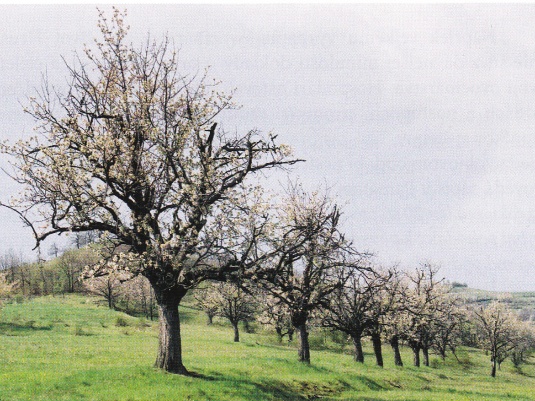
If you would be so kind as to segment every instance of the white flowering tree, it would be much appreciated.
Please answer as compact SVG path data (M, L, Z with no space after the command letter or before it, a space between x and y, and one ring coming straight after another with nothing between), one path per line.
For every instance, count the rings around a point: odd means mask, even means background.
M178 306L186 293L204 279L224 280L226 275L253 263L253 243L262 234L263 218L247 220L248 235L243 235L237 228L248 215L254 216L258 203L250 202L250 196L258 191L248 183L248 177L258 172L295 163L288 146L278 144L274 135L263 136L256 129L242 134L228 133L218 129L217 120L224 111L233 108L232 96L219 91L217 82L209 82L208 78L185 75L180 72L176 52L165 38L161 43L149 41L139 48L125 42L128 29L123 20L125 14L116 10L110 21L101 13L98 25L102 34L95 50L86 48L76 64L68 65L69 83L67 90L61 94L46 82L26 110L36 120L36 136L2 148L3 152L14 157L12 177L25 186L19 197L4 205L14 210L33 231L38 244L52 235L64 233L100 232L106 239L128 250L116 256L115 269L129 269L131 273L146 276L154 290L160 317L159 350L155 366L170 372L188 374L182 360Z
M458 294L451 292L446 292L437 300L438 304L436 308L436 314L432 324L432 331L433 335L432 348L445 360L448 349L455 353L457 348L461 343L461 336L463 327L467 322L466 310L463 306L462 300ZM450 286L443 286L444 289Z
M373 331L380 320L380 316L385 313L384 302L384 288L390 278L390 274L375 270L360 272L352 269L347 272L342 272L348 275L344 286L331 294L329 305L322 320L323 326L338 330L348 335L352 339L355 350L355 361L364 363L364 355L362 347L362 338L367 331ZM380 362L382 366L382 356Z
M473 314L479 343L482 348L490 353L491 363L491 376L495 378L498 365L529 337L531 329L523 322L510 310L502 303L498 301L494 301L487 306L483 306L473 309Z
M510 357L512 362L516 368L520 368L521 363L525 363L535 350L535 332L532 325L528 322L524 321L519 318L519 328L520 334L519 339L510 353Z
M234 342L240 342L239 327L240 322L247 322L253 320L257 309L255 298L250 294L244 291L243 288L235 283L227 282L216 282L201 290L202 298L196 297L198 301L198 305L206 311L209 310L213 312L215 316L219 316L228 320L232 325L234 332Z
M407 342L413 353L413 365L419 367L420 365L420 351L422 351L425 366L429 366L429 351L433 345L436 338L435 325L441 318L441 310L444 298L449 291L450 287L442 283L443 279L437 279L438 267L428 263L424 263L412 272L407 274L408 287L405 291L405 297L401 314L404 317L401 321L402 327L402 336Z
M293 341L293 336L295 329L292 323L290 309L286 303L282 302L280 298L275 297L264 291L259 291L258 295L260 299L261 311L257 318L257 321L266 326L274 329L278 337L278 341L281 343L284 337L288 335L288 341L289 343Z
M290 188L288 197L282 201L274 235L268 246L272 249L268 262L259 273L257 280L269 294L284 303L289 310L292 324L298 332L298 357L301 362L310 363L310 351L307 326L311 317L320 310L327 307L329 303L329 296L338 289L342 288L347 277L339 273L344 269L362 269L362 255L355 250L351 242L346 239L340 228L341 209L326 194L318 192L306 193L300 185L295 185Z
M127 281L131 278L130 275L124 272L111 272L104 275L92 277L85 280L85 288L92 294L103 297L106 301L109 308L114 310L116 307L117 301L124 290L123 283Z
M217 316L217 314L219 307L218 303L214 301L211 295L212 287L208 285L202 288L197 288L194 293L195 303L198 308L202 310L206 314L207 318L207 325L213 324L213 318Z
M382 349L383 338L388 338L386 328L390 323L390 319L399 312L400 300L400 283L398 280L398 271L396 267L386 269L382 268L376 268L376 274L375 283L380 285L376 286L373 292L368 313L368 324L363 334L370 336L377 365L381 367L384 365ZM399 349L394 344L393 348L395 356L395 362L398 366Z
M380 314L381 318L381 323L380 327L382 331L382 335L390 345L394 354L394 364L397 366L403 366L403 363L400 350L400 342L403 338L403 333L406 326L406 317L405 302L407 294L408 284L402 271L396 265L388 269L389 277L382 290L382 302L378 304L379 308L384 312Z

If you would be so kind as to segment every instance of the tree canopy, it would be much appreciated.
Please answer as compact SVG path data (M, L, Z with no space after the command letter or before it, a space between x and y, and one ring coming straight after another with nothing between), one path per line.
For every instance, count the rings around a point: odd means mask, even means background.
M219 130L217 120L226 111L235 108L231 94L223 93L217 81L209 79L207 73L199 76L185 74L180 71L177 51L171 46L168 37L159 42L148 39L144 46L136 47L126 41L128 29L124 21L124 14L116 9L110 21L101 12L98 25L102 34L94 49L86 47L73 65L67 64L68 86L64 93L44 80L42 88L25 109L36 121L36 135L12 145L2 145L3 153L14 156L12 175L25 189L6 206L15 211L33 231L38 244L53 234L99 231L117 246L128 247L117 256L113 268L147 276L154 290L160 309L160 349L157 366L173 372L186 373L181 360L178 304L187 291L205 279L225 280L225 274L251 265L253 243L262 230L262 218L244 222L247 231L239 231L240 221L256 215L258 188L248 183L247 178L257 172L294 164L290 147L276 142L276 136L253 130L240 134Z

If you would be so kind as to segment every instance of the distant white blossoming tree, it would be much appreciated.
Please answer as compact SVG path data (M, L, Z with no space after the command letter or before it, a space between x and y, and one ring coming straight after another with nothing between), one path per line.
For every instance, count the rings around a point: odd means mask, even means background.
M478 337L478 341L481 347L490 353L491 365L491 376L495 378L497 368L505 358L511 354L520 344L528 339L533 331L528 325L520 320L517 315L510 310L502 303L498 301L494 301L487 306L482 306L473 309L474 320Z
M274 135L265 136L254 129L243 134L225 132L217 127L217 120L225 110L234 108L231 95L219 91L218 82L208 80L206 73L199 77L180 73L177 53L166 38L160 42L149 40L141 48L126 43L127 27L123 21L125 13L116 10L109 21L101 12L98 25L102 35L94 50L87 47L75 63L68 65L68 88L63 93L45 82L26 110L36 120L36 135L30 139L3 146L3 152L14 157L12 177L25 186L19 197L4 205L15 211L33 231L38 244L53 234L97 232L127 251L116 253L112 268L146 276L154 290L160 317L159 347L156 366L169 372L187 374L182 361L180 326L178 306L188 291L205 279L225 280L226 276L254 264L254 242L262 234L264 218L261 212L260 189L250 183L249 177L255 173L295 163L289 146L278 144Z
M212 312L214 316L219 316L228 320L232 325L234 332L234 342L240 342L239 325L242 322L246 322L254 320L255 315L257 308L257 304L254 297L243 290L241 286L235 283L225 282L215 282L200 291L200 294L196 295L197 301L197 305L206 312Z
M364 363L364 353L362 347L362 336L371 333L376 354L378 365L383 366L382 352L377 349L377 339L373 336L376 332L380 337L380 332L377 328L380 324L382 317L388 312L392 297L388 296L386 289L394 273L382 269L374 268L373 270L362 272L352 269L343 273L348 275L345 285L331 294L329 305L322 321L323 326L338 330L346 334L352 339L355 350L355 361Z
M311 318L329 305L330 295L343 286L348 277L341 272L349 270L367 269L363 261L366 255L359 253L341 230L341 211L338 205L324 193L317 191L309 193L303 190L302 185L294 184L289 189L287 198L280 205L275 233L268 244L273 250L270 254L269 263L261 270L257 281L269 295L284 304L289 312L291 323L298 333L298 357L301 362L310 363L310 349L308 337L308 328Z

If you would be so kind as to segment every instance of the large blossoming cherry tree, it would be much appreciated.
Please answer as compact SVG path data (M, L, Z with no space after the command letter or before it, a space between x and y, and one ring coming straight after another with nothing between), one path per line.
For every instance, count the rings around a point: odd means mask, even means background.
M101 12L98 25L102 35L93 51L88 46L73 65L67 64L69 86L62 93L46 82L25 110L36 120L36 136L2 148L3 153L13 156L13 177L25 187L21 194L4 205L12 209L32 228L38 245L50 236L67 232L82 233L96 230L122 249L111 268L145 276L154 289L159 309L159 347L156 366L169 372L188 374L182 360L179 313L178 306L188 291L204 280L224 280L253 266L258 255L257 241L264 233L267 216L261 212L262 200L261 191L247 179L255 173L296 163L288 146L276 143L274 135L265 136L254 130L241 134L224 132L216 125L221 113L234 107L231 96L219 91L219 84L208 80L206 74L197 77L181 74L176 52L165 38L160 42L149 40L141 48L126 43L127 27L123 21L125 14L116 10L109 21Z

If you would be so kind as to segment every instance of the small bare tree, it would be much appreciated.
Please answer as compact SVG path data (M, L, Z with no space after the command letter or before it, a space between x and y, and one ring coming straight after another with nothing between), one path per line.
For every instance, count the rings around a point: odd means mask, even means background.
M83 248L85 249L68 250L63 253L60 257L55 260L60 270L63 274L64 282L64 290L68 293L73 293L81 289L82 285L81 281L83 271L86 266L96 264L99 260L99 253L90 248Z
M74 246L76 249L80 249L96 241L98 237L98 235L97 231L89 231L85 232L75 232L71 241Z
M49 247L48 252L48 254L53 257L56 258L60 255L61 251L60 247L58 246L56 242L55 242Z
M21 254L17 254L11 249L0 257L0 270L6 275L6 279L11 283L19 282L20 285L22 285L24 276L21 271L22 267L25 263L23 258Z
M0 309L2 306L2 302L12 294L14 290L15 286L15 284L8 281L6 277L7 276L5 272L0 272Z

